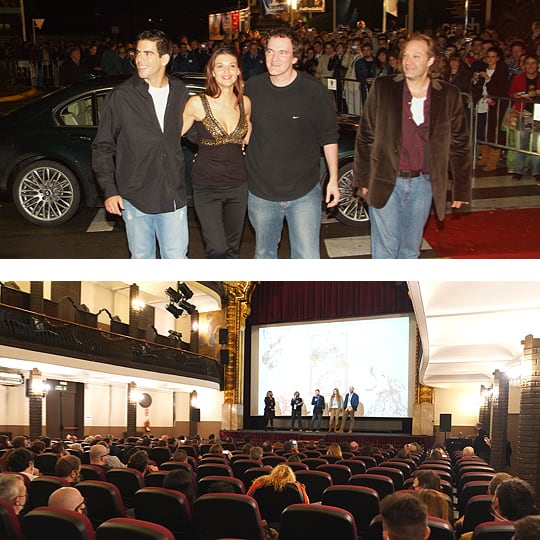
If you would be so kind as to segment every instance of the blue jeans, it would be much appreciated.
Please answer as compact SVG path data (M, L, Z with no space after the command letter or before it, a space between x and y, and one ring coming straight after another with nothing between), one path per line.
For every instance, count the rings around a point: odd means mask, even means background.
M187 259L188 239L187 206L181 208L171 212L148 214L139 210L128 201L123 199L124 209L122 216L125 223L131 259L156 259L156 237L158 241L161 258L166 259Z
M385 206L379 209L373 207L369 208L371 227L371 246L373 259L415 259L419 257L423 231L429 215L432 202L432 188L429 175L423 174L415 178L406 179L398 177L391 195Z
M317 183L315 187L305 195L295 200L289 201L272 201L260 198L249 192L248 197L248 215L256 235L255 259L276 259L282 232L284 219L287 220L291 251L291 259L320 259L320 249L319 251L322 195L321 186Z
M540 175L540 157L534 155L526 154L522 152L516 152L514 172L524 175L527 162L531 173L533 176ZM539 146L540 133L522 130L515 133L519 136L519 148L530 150L534 152L538 152ZM531 137L533 138L531 143Z

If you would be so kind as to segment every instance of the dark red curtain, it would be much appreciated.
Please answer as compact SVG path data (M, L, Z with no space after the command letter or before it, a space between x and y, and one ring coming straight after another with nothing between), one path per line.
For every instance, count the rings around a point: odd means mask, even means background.
M396 313L405 313L413 311L405 282L386 281L382 282L347 282L343 281L313 282L300 282L261 282L254 290L251 303L251 314L247 321L249 325L273 323L331 319L335 318L380 315Z

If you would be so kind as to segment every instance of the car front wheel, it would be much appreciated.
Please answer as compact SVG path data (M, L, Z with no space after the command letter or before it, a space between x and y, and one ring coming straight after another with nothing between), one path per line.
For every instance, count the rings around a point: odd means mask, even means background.
M12 190L13 200L18 210L25 219L32 223L42 226L53 226L67 222L76 212L80 203L80 188L76 177L68 168L58 163L47 160L40 160L26 166L19 171L14 181Z
M367 204L362 197L353 196L352 182L353 178L353 161L351 160L342 165L339 170L338 184L340 193L340 200L336 209L335 218L342 223L353 226L358 226L362 223L369 221L369 217L367 209Z

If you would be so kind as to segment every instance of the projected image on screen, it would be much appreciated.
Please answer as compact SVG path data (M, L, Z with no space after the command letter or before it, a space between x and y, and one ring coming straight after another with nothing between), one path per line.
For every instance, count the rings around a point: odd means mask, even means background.
M257 334L251 342L255 344L252 354L254 380L252 386L252 414L263 415L263 400L267 391L272 389L276 402L276 415L291 415L290 401L295 391L299 391L305 403L303 414L312 414L311 399L315 389L319 388L327 403L334 387L338 388L343 397L351 384L359 395L361 403L356 415L375 417L408 417L409 367L409 317L355 320L260 327Z

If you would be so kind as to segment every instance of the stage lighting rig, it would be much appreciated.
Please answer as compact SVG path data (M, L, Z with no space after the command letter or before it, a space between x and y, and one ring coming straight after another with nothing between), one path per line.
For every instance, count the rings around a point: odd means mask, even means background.
M169 302L166 308L175 318L178 318L184 311L190 315L191 315L197 310L196 306L187 301L193 296L193 291L184 283L177 282L177 286L176 290L171 287L169 287L164 291L169 298Z

